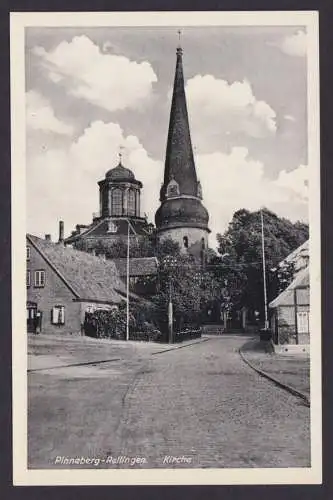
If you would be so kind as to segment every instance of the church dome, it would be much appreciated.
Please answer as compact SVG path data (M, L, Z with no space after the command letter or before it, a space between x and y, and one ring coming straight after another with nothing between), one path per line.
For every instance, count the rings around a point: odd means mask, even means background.
M130 169L125 168L120 162L117 166L109 170L106 174L106 179L113 181L127 181L132 182L130 181L135 181L135 177L133 173Z
M162 203L162 204L157 211L155 217L156 226L160 229L183 226L202 228L208 230L208 225L209 216L208 212L199 199L191 198L180 198L172 199L172 198Z

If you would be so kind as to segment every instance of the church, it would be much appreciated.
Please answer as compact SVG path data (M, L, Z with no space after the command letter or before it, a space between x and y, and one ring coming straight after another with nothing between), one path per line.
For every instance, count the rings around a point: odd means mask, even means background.
M107 171L104 179L98 182L99 190L99 213L94 215L92 223L88 225L78 224L70 236L65 240L65 244L69 244L79 249L83 241L87 250L94 248L98 242L108 245L120 240L126 241L130 227L130 238L147 238L154 232L156 245L168 238L178 242L182 251L187 252L202 259L208 246L208 237L210 230L208 226L209 214L202 202L203 196L201 184L197 176L191 138L185 91L183 67L183 51L179 45L176 52L176 63L166 151L163 182L160 191L160 205L155 215L155 227L147 222L146 218L141 216L140 207L140 201L142 184L140 180L136 179L132 171L126 168L122 163L121 155L119 155L119 164Z

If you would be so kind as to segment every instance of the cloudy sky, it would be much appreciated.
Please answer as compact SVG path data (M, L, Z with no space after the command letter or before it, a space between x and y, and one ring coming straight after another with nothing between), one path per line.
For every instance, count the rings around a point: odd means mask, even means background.
M104 177L106 171L116 165L119 146L123 147L123 162L143 182L142 209L153 222L162 180L178 36L176 27L145 27L131 28L114 27L104 28L26 28L27 215L27 231L37 235L49 233L56 239L58 219L64 219L66 235L79 223L90 223L94 212L98 211L98 181ZM203 187L204 204L210 212L211 246L215 246L215 233L224 231L235 210L242 208L253 210L263 205L292 220L307 220L308 204L306 76L306 33L303 27L182 27L183 59L190 124L198 174Z

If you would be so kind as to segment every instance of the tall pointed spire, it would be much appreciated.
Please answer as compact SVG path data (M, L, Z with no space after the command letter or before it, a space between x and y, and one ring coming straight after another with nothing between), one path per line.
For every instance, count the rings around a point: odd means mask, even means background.
M161 204L155 215L158 242L166 238L171 238L179 243L181 250L191 252L195 249L202 251L207 247L209 230L208 225L209 215L202 203L202 190L197 178L191 139L185 92L182 57L183 53L180 43L176 50L177 56L172 99L165 162L164 181L160 191L160 198Z
M191 139L184 85L183 64L182 59L183 51L180 43L176 50L177 56L173 92L168 135L165 164L164 181L160 194L161 202L165 199L167 187L172 178L178 183L180 195L184 194L187 195L197 196L197 179L193 153Z

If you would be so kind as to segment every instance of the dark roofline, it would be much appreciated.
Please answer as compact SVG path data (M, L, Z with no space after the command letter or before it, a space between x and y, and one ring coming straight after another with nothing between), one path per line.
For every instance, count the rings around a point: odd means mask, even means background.
M50 260L38 246L31 238L29 234L27 234L26 237L28 240L32 245L38 252L53 270L74 295L76 298L80 298L80 296L74 288L70 285L66 279L62 274L54 265Z
M103 220L102 219L95 223L94 225L93 221L90 225L86 226L87 227L86 230L81 233L75 234L65 238L64 242L66 243L70 243L75 241L84 235L86 235L90 233L90 232L98 227L102 224Z

